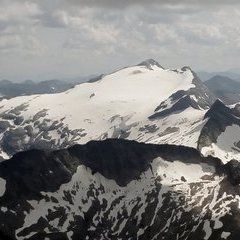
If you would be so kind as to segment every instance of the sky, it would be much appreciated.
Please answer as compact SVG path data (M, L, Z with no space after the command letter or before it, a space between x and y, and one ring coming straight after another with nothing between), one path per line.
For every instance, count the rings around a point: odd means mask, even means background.
M235 0L224 1L220 0L185 0L181 1L173 0L163 1L157 0L49 0L0 0L0 79L19 81L26 79L41 80L56 78L69 78L110 72L119 68L139 63L145 59L152 58L156 60L163 66L167 68L175 68L190 65L193 70L216 71L223 71L231 69L240 70L240 4Z

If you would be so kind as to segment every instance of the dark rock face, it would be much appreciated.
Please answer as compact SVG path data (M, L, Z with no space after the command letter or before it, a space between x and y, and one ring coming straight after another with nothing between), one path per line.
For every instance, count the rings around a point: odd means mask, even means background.
M236 185L240 184L240 165L239 161L236 160L232 160L228 162L225 166L226 172L227 170L229 180L232 184Z
M28 151L19 153L13 156L11 160L8 160L1 163L0 172L0 176L7 181L6 188L4 198L9 199L19 198L19 196L30 199L38 196L41 191L56 191L62 183L70 181L72 176L73 170L68 169L53 153L39 150L30 150ZM63 149L62 155L66 154ZM49 173L50 169L54 174Z
M240 104L237 104L233 107L235 108L232 108L233 113L236 117L240 118Z
M46 151L33 150L17 154L10 160L0 163L0 184L3 178L6 182L6 190L0 198L0 233L1 239L70 239L124 239L139 239L143 240L156 239L163 239L170 240L179 238L191 240L196 239L223 239L224 234L230 234L228 239L237 239L240 235L239 221L234 221L240 214L237 203L239 196L239 165L234 161L224 166L219 159L211 157L203 158L197 150L188 147L169 145L155 145L117 139L109 139L101 142L93 141L85 145L76 145L68 149L50 152ZM201 169L202 175L197 177L197 169ZM220 212L215 211L220 205L224 206ZM160 165L152 164L158 159ZM175 164L181 164L176 168L172 168ZM171 180L172 172L175 177ZM210 230L205 230L208 225Z
M227 122L234 121L234 116L231 117L230 115L232 114L232 110L219 100L216 100L213 105L212 105L210 110L205 114L204 118L213 118L213 116L216 120L219 117L224 117L224 115L226 119L224 120Z
M129 141L121 139L116 140L114 139L108 139L102 142L92 141L84 145L76 145L70 148L69 149L70 154L81 159L81 163L90 168L93 172L98 172L108 179L113 179L121 186L125 186L131 181L138 178L140 174L148 169L153 159L159 156L171 161L181 155L181 157L186 156L185 161L189 163L193 161L203 161L197 150L188 147L186 152L184 151L184 147L171 145L157 145L140 143L133 141ZM221 165L218 160L211 157L204 159L204 162L217 166Z
M143 66L151 70L152 70L152 66L156 66L160 68L163 68L158 62L153 59L148 59L138 64L137 66Z
M181 71L185 71L190 69L194 77L192 83L196 86L186 91L182 90L178 91L170 96L167 100L163 101L155 110L155 113L148 118L150 119L154 119L163 117L167 116L171 114L176 114L188 108L188 107L192 107L194 109L208 109L215 102L216 98L201 81L198 77L195 72L193 72L190 68L186 67L184 67Z
M151 161L155 158L159 156L170 161L179 157L185 156L184 162L191 163L194 161L201 162L203 161L215 166L220 166L221 164L217 159L210 157L203 160L198 151L192 148L186 148L182 146L166 145L158 145L139 143L134 141L130 141L119 139L109 139L102 141L92 141L84 145L76 145L65 150L54 151L32 150L18 153L9 160L5 161L0 164L0 176L19 185L22 180L22 187L17 188L13 188L17 190L16 195L21 193L23 185L28 179L32 179L36 176L43 176L38 180L44 180L43 182L38 182L29 189L24 190L24 193L31 194L34 189L38 192L43 191L55 191L63 183L69 181L72 175L76 171L76 167L83 164L91 169L94 173L99 172L106 178L115 180L120 186L124 186L133 180L138 178L142 172L146 171L150 166ZM49 174L48 170L59 173L59 177ZM45 180L45 175L48 180L54 186L49 186ZM9 194L14 193L9 190Z
M177 114L177 113L182 111L188 108L189 107L193 107L195 109L199 109L198 105L195 101L191 99L191 97L187 95L181 98L174 104L169 108L167 109L165 109L150 116L149 119L153 119L161 117L164 117L173 113ZM160 109L160 107L156 108L159 109Z
M224 103L219 100L217 100L207 112L204 117L204 119L208 119L201 131L198 142L198 149L201 151L202 147L211 145L211 143L216 143L218 137L221 133L225 131L226 127L235 124L239 126L240 126L240 120L236 114L238 114L237 106L233 109L230 108L224 105Z
M139 128L139 131L147 133L153 133L157 131L159 129L156 124L152 124L154 125L146 125L142 127Z
M192 71L194 78L192 83L197 87L189 89L189 94L195 96L197 100L199 106L203 109L207 109L215 102L217 98L216 97L208 88L205 84L205 83L202 82L194 71Z
M88 79L88 83L92 83L96 82L100 80L104 77L104 74L101 74L101 75L94 77L89 80Z
M63 119L60 119L60 121L53 121L47 117L47 108L35 113L32 118L26 120L20 115L28 108L28 104L22 104L12 109L4 112L0 114L1 119L0 124L0 132L2 135L0 142L1 150L10 156L20 151L32 149L56 149L68 147L76 144L77 140L82 137L86 135L84 129L77 129L71 130L63 123ZM59 135L58 139L52 136Z

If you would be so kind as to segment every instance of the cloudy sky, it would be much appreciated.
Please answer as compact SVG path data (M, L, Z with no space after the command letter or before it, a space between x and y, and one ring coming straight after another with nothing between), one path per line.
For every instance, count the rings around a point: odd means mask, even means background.
M6 78L11 80L63 78L80 76L108 72L123 66L135 64L147 58L154 58L162 65L166 67L178 67L189 65L195 70L216 71L240 68L240 5L234 0L223 1L219 0L185 0L181 1L173 0L164 1L158 0L51 0L0 0L0 78Z

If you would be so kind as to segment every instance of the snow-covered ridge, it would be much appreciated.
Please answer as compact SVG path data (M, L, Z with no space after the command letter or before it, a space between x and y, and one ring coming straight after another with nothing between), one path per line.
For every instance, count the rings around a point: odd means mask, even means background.
M100 113L111 114L106 111L111 111L113 116L118 114L125 115L131 113L135 115L135 119L140 120L139 117L145 117L150 115L158 104L163 100L167 98L174 92L181 90L186 90L195 86L192 84L193 76L190 70L177 72L169 70L165 70L156 66L152 66L153 71L143 66L135 66L122 69L112 74L104 76L101 80L93 83L86 83L78 85L74 88L63 93L57 94L39 95L27 97L20 97L9 100L3 100L0 105L3 111L24 103L30 104L24 114L26 118L31 116L33 111L48 109L48 114L51 119L67 116L63 121L74 128L84 127L84 118L91 116L96 122L103 114ZM73 115L78 115L78 117L73 117Z
M136 66L128 67L102 77L95 81L81 84L65 92L57 94L37 95L16 98L0 101L0 142L1 156L6 157L19 151L31 148L57 148L66 147L78 143L85 143L93 139L124 138L147 142L168 142L165 137L170 133L175 135L174 139L180 139L179 144L195 146L199 131L198 126L206 110L213 101L203 88L199 88L199 83L193 71L187 67L176 70L164 69L155 61L150 59ZM160 117L154 120L148 118L156 113L157 108L162 102L166 103L164 107L172 109L164 114L164 118ZM181 104L182 98L175 98L173 103L170 96L178 96L177 92L181 92L186 100ZM193 132L185 138L186 130ZM175 131L167 129L175 125ZM192 110L191 118L187 121L189 114ZM172 104L179 107L171 108ZM166 125L167 118L170 119ZM177 113L177 117L172 116Z

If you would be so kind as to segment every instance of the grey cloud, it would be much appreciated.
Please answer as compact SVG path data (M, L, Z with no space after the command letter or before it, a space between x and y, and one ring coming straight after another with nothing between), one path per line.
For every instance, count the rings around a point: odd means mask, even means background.
M190 65L194 68L217 69L225 67L225 58L234 66L239 68L238 63L240 44L239 13L235 5L238 1L229 1L225 7L226 1L190 1L185 0L179 1L172 0L168 1L146 0L132 1L120 0L116 1L112 0L77 0L31 0L35 5L29 15L24 9L25 0L1 1L5 4L0 6L0 13L4 13L0 18L0 63L6 78L9 76L10 72L18 77L44 76L55 77L66 75L85 75L96 73L108 72L116 68L139 62L146 58L155 58L160 61L163 66L176 67L184 65ZM10 12L7 18L2 17L6 13L7 5ZM13 7L18 14L12 14Z
M185 5L183 4L192 5L207 5L234 4L239 4L239 0L228 0L227 2L224 0L181 0L183 1L175 0L68 0L67 3L71 3L79 5L91 6L108 7L124 8L124 7L141 5L148 6L153 4L158 5Z

